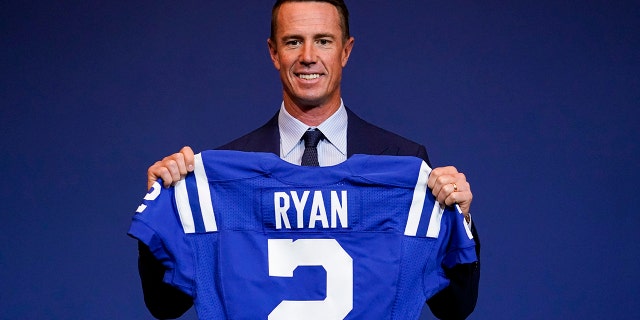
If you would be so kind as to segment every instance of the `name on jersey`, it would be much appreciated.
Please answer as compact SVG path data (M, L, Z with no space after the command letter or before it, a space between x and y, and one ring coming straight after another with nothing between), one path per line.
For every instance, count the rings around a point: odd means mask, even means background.
M327 229L344 228L348 228L348 213L347 190L335 191L323 191L318 190L314 191L297 191L273 192L275 223L276 229L301 229L306 228L310 229L319 228Z

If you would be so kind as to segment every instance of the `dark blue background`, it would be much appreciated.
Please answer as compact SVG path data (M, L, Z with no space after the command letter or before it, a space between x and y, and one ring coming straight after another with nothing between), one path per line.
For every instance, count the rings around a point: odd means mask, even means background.
M640 221L638 213L640 66L640 3L633 1L377 1L349 1L355 46L343 80L343 101L364 118L426 145L435 166L453 164L469 176L475 196L472 210L483 244L483 266L479 302L472 319L640 319L640 247L637 231ZM17 1L0 3L1 132L0 319L147 319L136 267L136 242L126 236L131 216L145 192L146 168L158 159L188 144L198 151L217 146L260 125L278 109L281 99L280 81L268 57L266 45L272 1Z

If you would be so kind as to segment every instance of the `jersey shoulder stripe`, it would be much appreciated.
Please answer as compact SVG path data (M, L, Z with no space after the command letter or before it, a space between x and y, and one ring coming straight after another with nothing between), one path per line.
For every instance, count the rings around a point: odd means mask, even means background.
M175 199L181 222L185 233L208 232L213 232L217 231L217 226L211 198L211 192L201 154L196 154L194 160L195 164L194 169L194 174L176 183L175 190Z

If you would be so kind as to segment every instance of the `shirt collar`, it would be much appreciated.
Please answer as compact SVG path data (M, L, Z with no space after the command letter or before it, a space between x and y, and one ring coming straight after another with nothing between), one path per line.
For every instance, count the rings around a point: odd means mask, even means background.
M347 134L348 116L342 100L338 110L326 120L316 127L322 132L328 141L333 145L342 153L346 156L347 138ZM289 114L286 110L283 102L281 106L278 118L278 122L280 134L282 155L287 155L293 150L300 141L304 133L308 130L309 126L303 123Z

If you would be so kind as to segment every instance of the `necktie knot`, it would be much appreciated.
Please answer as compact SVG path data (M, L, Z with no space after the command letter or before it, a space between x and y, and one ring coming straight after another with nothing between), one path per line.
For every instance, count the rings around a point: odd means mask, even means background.
M311 129L306 131L302 138L304 140L305 148L302 158L301 165L304 166L319 166L318 156L317 151L317 146L320 140L321 140L325 137L320 130L315 129Z
M317 147L318 144L321 139L322 141L323 135L321 131L316 129L311 129L313 130L307 130L303 136L302 139L304 140L305 146L306 147Z

